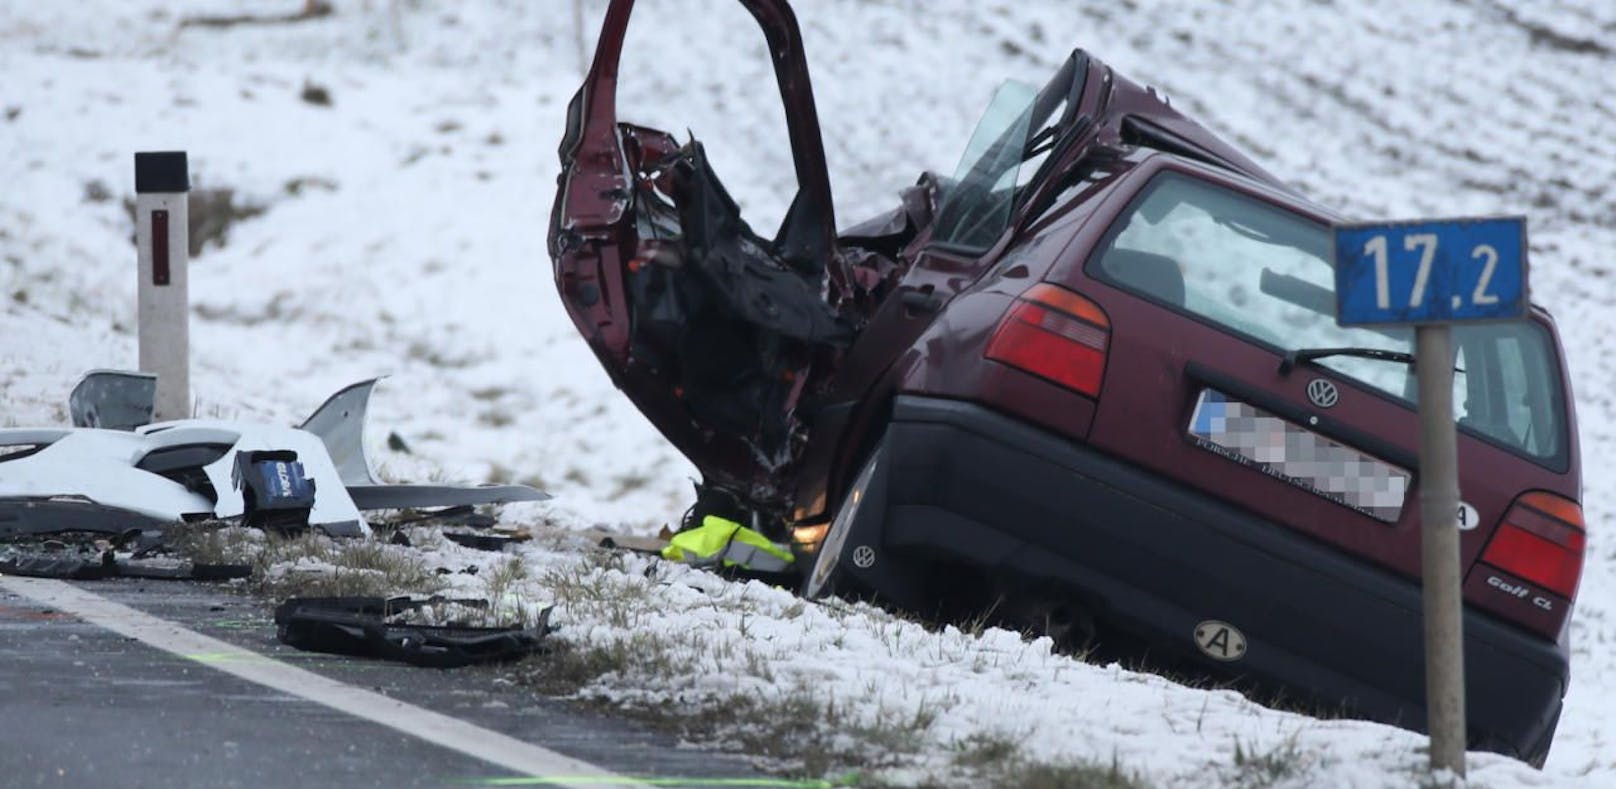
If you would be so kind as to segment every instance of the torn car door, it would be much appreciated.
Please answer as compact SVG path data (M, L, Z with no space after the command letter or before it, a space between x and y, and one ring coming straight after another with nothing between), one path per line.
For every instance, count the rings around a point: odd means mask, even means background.
M608 9L591 70L569 107L567 130L560 148L562 172L548 240L558 287L569 314L617 385L706 476L706 481L755 503L785 504L778 473L798 455L805 438L798 412L806 394L822 383L872 311L870 291L887 281L896 265L839 249L823 145L795 14L784 0L740 0L765 33L785 111L798 189L774 238L761 237L748 226L694 139L683 145L664 132L617 122L616 101L619 62L634 0L613 0Z

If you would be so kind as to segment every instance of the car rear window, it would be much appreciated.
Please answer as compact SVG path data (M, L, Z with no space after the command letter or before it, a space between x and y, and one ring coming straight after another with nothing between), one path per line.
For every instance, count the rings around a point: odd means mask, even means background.
M1329 226L1187 175L1170 172L1157 175L1116 224L1088 268L1091 275L1281 352L1310 348L1356 347L1413 353L1413 331L1401 328L1344 328L1336 324ZM1555 355L1546 330L1533 321L1488 324L1462 324L1454 326L1456 418L1461 429L1552 468L1564 469L1566 455L1563 398ZM1418 402L1413 366L1384 359L1332 356L1313 362L1380 390L1412 407Z

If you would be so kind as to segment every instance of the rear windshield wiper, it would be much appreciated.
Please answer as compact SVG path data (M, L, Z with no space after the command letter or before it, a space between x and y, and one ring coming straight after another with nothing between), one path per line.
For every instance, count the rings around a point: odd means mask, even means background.
M1293 350L1286 353L1281 361L1279 369L1280 374L1287 374L1299 364L1332 356L1349 356L1395 362L1412 366L1415 361L1414 355L1410 353L1365 347L1334 347L1332 348L1314 348Z

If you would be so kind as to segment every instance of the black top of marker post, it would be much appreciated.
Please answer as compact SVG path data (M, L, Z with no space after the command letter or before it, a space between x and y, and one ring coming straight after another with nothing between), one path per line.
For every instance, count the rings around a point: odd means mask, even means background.
M183 151L168 151L164 152L135 152L135 188L137 193L183 193L189 191L187 154Z

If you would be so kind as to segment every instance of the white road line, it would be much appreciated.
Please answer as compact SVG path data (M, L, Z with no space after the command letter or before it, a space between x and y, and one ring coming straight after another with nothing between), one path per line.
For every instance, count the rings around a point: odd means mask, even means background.
M425 741L528 776L557 776L555 786L644 786L588 763L477 725L346 684L192 631L61 581L0 575L0 587L140 642L246 680L400 731Z

